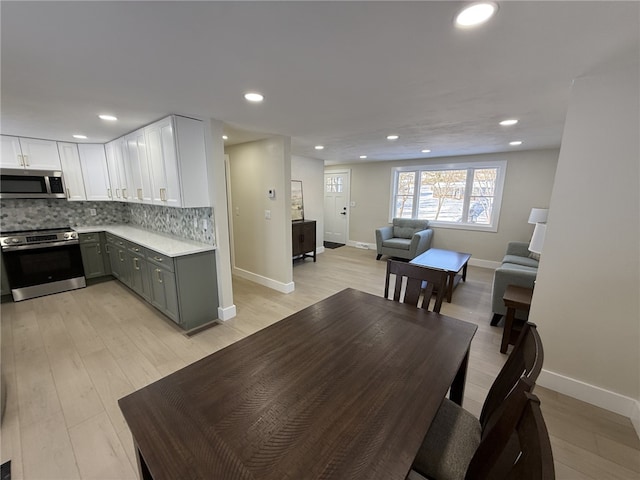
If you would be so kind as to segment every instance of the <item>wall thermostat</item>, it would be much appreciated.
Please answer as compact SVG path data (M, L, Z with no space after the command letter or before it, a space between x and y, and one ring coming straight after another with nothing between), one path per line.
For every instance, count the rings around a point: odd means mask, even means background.
M268 192L268 197L271 198L275 198L275 189L269 189Z

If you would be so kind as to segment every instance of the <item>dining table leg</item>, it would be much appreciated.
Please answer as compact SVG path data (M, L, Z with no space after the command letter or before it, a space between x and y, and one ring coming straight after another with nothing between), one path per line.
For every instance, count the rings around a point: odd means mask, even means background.
M463 401L467 370L468 363L469 357L469 352L468 350L451 385L450 390L449 396L450 400L456 403L461 406Z

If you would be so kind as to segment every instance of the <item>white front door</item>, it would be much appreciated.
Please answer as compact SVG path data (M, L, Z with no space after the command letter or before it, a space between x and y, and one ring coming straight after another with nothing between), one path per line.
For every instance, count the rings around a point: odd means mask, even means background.
M324 241L346 244L348 235L349 194L350 174L346 172L329 172L325 173L324 191Z

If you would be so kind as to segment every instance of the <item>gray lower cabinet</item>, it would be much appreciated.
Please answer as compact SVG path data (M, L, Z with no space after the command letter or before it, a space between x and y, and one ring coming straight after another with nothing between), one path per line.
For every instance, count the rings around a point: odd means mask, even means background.
M103 233L90 233L88 234L80 234L79 239L85 275L87 279L102 277L110 274L111 270L105 247L105 239Z
M106 238L107 245L106 249L111 267L111 274L122 282L185 330L189 330L216 319L218 303L215 253L211 251L175 257L170 257L107 233Z
M0 282L0 295L4 295L11 294L11 289L9 283L8 278L4 264L2 260L0 255L0 267L1 271Z

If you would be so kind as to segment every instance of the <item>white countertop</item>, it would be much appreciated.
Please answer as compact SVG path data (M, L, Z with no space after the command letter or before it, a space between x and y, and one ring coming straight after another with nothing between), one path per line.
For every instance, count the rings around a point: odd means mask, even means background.
M107 232L145 247L167 256L174 257L215 250L215 246L195 241L181 238L128 225L100 225L94 226L72 227L77 233L84 233Z

